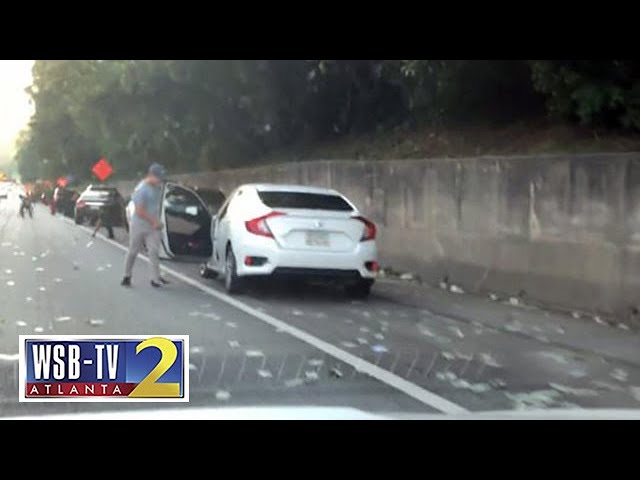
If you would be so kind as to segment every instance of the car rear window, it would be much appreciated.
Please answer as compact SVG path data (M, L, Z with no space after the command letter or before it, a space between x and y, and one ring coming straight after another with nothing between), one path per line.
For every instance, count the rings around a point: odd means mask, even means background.
M267 206L271 208L311 209L329 210L336 211L353 211L353 208L341 197L337 195L329 194L298 192L276 191L259 191L258 194L261 201Z
M103 200L115 197L116 194L114 190L90 190L82 193L82 199L85 200L89 199L98 200Z

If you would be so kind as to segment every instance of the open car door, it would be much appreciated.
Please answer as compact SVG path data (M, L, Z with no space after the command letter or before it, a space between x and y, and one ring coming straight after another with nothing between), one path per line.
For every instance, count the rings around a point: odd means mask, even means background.
M211 222L211 214L203 201L193 189L170 182L166 182L163 189L161 212L161 217L165 227L162 232L162 244L164 252L168 257L185 256L210 257L212 253L212 245L210 236Z

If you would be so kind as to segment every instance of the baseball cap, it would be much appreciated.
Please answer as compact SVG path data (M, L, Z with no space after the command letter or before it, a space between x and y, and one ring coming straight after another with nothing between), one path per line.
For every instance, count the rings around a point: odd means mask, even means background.
M153 163L149 168L148 173L156 177L161 180L164 180L166 177L166 171L165 167L158 163Z

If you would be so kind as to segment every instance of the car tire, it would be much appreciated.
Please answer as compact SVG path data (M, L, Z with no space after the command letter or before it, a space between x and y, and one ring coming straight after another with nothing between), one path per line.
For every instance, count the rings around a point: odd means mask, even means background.
M217 273L213 270L208 267L206 263L204 263L200 265L200 267L199 272L201 277L207 279L211 279L216 277Z
M82 218L78 216L77 216L74 218L75 224L80 225L82 224Z
M345 290L346 294L351 298L358 299L362 299L367 298L370 294L373 283L372 281L363 279L354 284L346 285Z
M243 287L243 281L237 274L235 255L231 246L228 246L225 258L225 268L224 283L226 291L231 294L240 293Z

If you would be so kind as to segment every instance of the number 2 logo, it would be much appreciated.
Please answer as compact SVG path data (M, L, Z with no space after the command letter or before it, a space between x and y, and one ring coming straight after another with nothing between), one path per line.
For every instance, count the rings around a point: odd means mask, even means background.
M177 356L177 347L173 342L165 338L159 337L153 337L143 341L136 346L136 355L147 348L154 347L160 350L161 354L161 358L155 366L149 373L136 387L129 395L129 397L140 398L171 398L180 397L180 383L157 383L164 373L172 367L176 360Z

